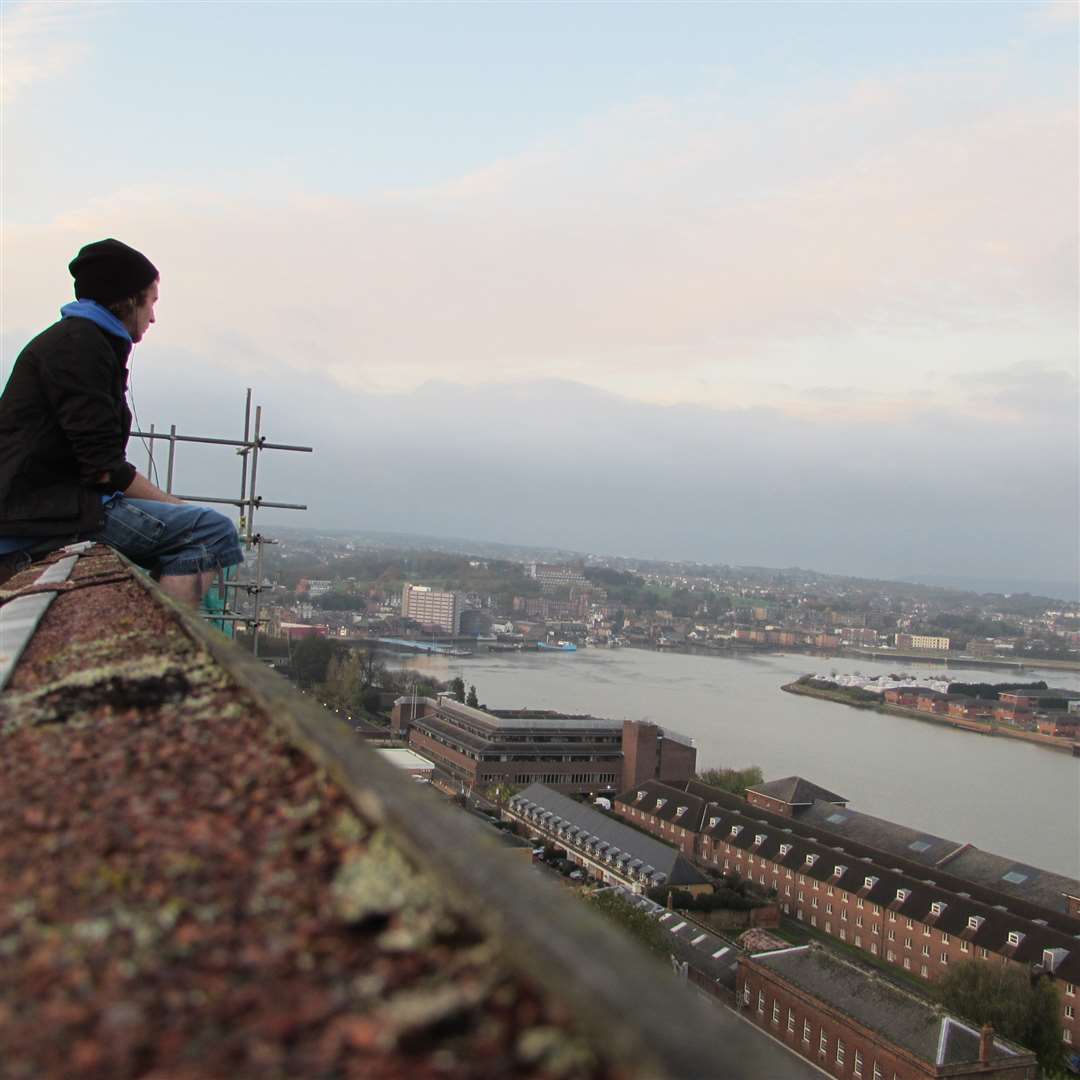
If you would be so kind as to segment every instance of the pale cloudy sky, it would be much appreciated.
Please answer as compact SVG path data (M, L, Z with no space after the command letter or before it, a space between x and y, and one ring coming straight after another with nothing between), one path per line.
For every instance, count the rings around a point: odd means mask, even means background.
M281 497L308 499L311 524L354 524L633 553L883 574L1067 581L1077 578L1078 34L1077 4L947 4L6 4L3 10L3 369L71 292L65 263L86 240L113 234L147 252L163 272L159 322L138 351L136 384L143 420L201 430L250 385L271 403L274 430L321 447L318 458L280 468ZM410 417L428 426L410 442Z

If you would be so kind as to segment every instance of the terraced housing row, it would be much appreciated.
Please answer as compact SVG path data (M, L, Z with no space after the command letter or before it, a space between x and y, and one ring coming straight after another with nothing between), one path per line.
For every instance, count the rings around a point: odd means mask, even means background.
M844 799L796 776L750 789L746 800L693 781L679 787L646 780L616 798L612 809L624 819L674 845L692 862L752 881L762 892L773 890L783 911L813 928L916 976L932 980L961 960L1018 965L1052 980L1059 992L1064 1041L1070 1049L1080 1044L1077 1010L1080 1005L1080 884L1070 879L852 811Z

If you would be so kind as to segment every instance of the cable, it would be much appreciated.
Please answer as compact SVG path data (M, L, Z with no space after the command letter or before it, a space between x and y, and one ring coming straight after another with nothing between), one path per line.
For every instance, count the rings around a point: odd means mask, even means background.
M138 418L133 387L133 369L132 362L135 350L133 345L128 361L129 367L127 391L131 404L131 408L135 423L135 429L141 433L142 427ZM152 451L146 439L140 434L139 439L147 453L150 466L149 470L152 475L148 476L152 483L160 487L156 462L153 457Z

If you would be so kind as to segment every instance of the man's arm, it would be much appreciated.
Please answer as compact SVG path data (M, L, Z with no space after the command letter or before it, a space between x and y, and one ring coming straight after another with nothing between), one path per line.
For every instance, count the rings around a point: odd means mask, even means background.
M160 489L140 473L136 471L130 484L124 489L123 494L130 498L176 504L182 504L183 500ZM98 483L105 484L109 482L109 472L103 472L98 479Z

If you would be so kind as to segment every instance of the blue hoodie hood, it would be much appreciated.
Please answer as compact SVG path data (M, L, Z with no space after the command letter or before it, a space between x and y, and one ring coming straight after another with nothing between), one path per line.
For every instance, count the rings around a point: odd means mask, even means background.
M122 322L109 310L95 301L88 299L81 299L64 305L60 310L62 319L73 318L81 318L86 319L96 324L106 332L128 343L132 342L131 336Z

